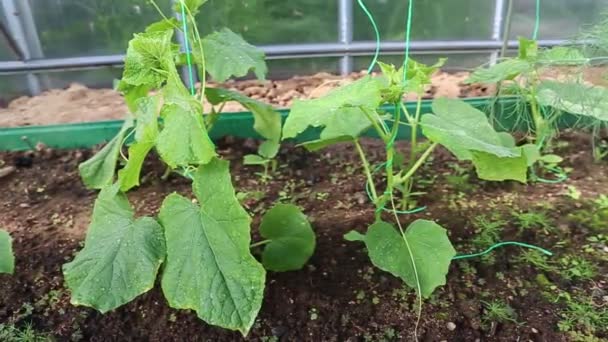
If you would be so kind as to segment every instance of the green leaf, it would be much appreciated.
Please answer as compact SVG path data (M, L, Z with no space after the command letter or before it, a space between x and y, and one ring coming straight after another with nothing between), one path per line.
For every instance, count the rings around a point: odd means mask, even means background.
M382 102L381 83L376 79L366 76L350 84L332 91L324 97L311 100L296 100L287 119L283 128L283 139L294 138L309 127L323 127L319 141L313 142L317 144L326 141L352 141L369 128L372 124L365 114L364 110L373 113Z
M269 161L257 155L249 154L251 155L245 155L243 164L246 165L264 165L268 163Z
M558 164L562 162L563 160L563 158L557 155L553 154L550 154L546 155L542 155L540 159L542 161L545 163L552 164Z
M429 297L436 288L445 284L450 263L456 252L449 241L446 230L432 221L424 220L415 220L407 229L404 235L400 234L390 223L379 221L370 226L364 239L371 261L375 266L400 278L409 286L417 290L420 285L419 296Z
M125 66L122 81L134 86L149 86L153 88L158 88L167 79L169 72L175 68L173 57L174 53L177 53L178 49L172 42L173 30L165 30L136 34L130 42L125 59Z
M254 72L258 79L264 79L267 72L264 53L256 47L247 43L242 37L226 28L213 33L205 37L202 41L206 62L206 70L216 82L223 82L232 76L239 77L246 76L250 70Z
M479 178L491 181L496 181L515 180L523 183L527 182L528 158L523 152L521 156L512 158L501 158L489 153L478 151L472 151L473 157L472 161L475 166L476 172Z
M176 18L172 18L168 19L164 19L157 22L153 23L146 27L145 32L148 33L158 32L162 32L175 29L175 27L179 27L180 23Z
M518 76L531 70L532 66L528 61L517 59L508 59L492 66L475 70L464 83L466 84L479 83L496 83L507 80L511 80Z
M118 83L117 90L123 94L125 102L131 113L135 113L138 109L137 101L142 98L147 96L151 88L149 85L133 86L129 84L123 80Z
M524 37L518 37L519 43L518 58L522 60L527 60L534 61L538 56L538 43L534 40L528 39Z
M14 257L12 249L12 241L11 237L8 232L0 229L0 273L13 274L14 270Z
M344 235L345 240L352 242L357 242L357 241L361 242L365 242L365 235L353 230Z
M164 119L164 127L158 138L156 148L163 161L173 168L180 166L198 165L207 163L216 156L214 144L209 137L205 127L202 115L195 112L188 111L177 105L173 104L171 105L165 105L162 110L161 115Z
M407 75L407 82L405 86L406 92L411 91L415 92L420 94L424 92L426 86L431 84L431 76L441 68L446 62L447 58L440 58L436 64L429 66L418 62L411 58L408 60Z
M198 101L196 97L191 94L182 81L176 70L174 69L169 73L166 85L162 88L162 92L164 103L164 105L176 105L180 107L184 110L202 115L203 111L202 104Z
M526 156L527 162L528 167L532 167L535 163L541 159L541 154L538 147L534 144L526 144L522 146L521 145L522 151L522 153Z
M207 2L209 0L178 0L173 7L173 10L177 13L181 13L182 9L182 2L194 17L197 15L201 6Z
M272 271L279 272L289 271L301 269L313 254L315 247L315 235L307 218L296 205L288 204L277 204L263 216L260 227L260 233L263 238L271 241L265 247L262 256L262 262L265 268Z
M562 46L558 46L550 49L545 50L540 53L537 63L544 65L581 65L586 64L588 60L581 51L575 48Z
M508 134L496 132L490 123L486 115L463 101L439 98L435 100L432 106L434 114L427 114L422 117L421 122L424 135L430 140L444 146L454 154L460 160L470 160L475 164L478 176L483 179L492 180L504 180L511 179L521 181L526 177L527 158L522 154L521 148L515 146L514 138Z
M254 117L254 130L267 140L260 148L260 154L269 159L274 158L278 152L279 148L279 143L281 139L281 127L282 121L280 113L274 110L272 106L245 96L237 92L219 88L207 88L205 92L207 98L211 104L215 106L224 102L234 101L238 102L250 111Z
M155 146L158 135L158 116L160 103L160 99L157 95L153 97L143 98L138 101L139 110L136 114L135 142L129 147L128 154L128 161L125 167L118 172L118 177L121 191L125 192L134 187L139 185L141 169L144 161L151 149Z
M91 223L88 230L84 249L79 252L74 260L63 267L64 276L71 293L71 302L75 305L82 305L92 307L104 313L119 307L151 289L154 285L158 270L165 257L165 245L162 228L155 220L149 217L134 219L134 213L125 195L119 192L117 184L101 191L95 204Z
M132 127L133 123L132 118L128 118L117 135L96 154L93 157L79 165L79 169L80 175L86 187L90 189L101 189L109 185L113 182L120 150L127 131Z
M544 81L539 85L537 96L539 104L543 106L550 106L567 113L590 117L604 121L608 121L608 92L605 88L594 86L589 86L577 83L564 83L553 81Z
M210 324L247 333L254 322L262 303L265 279L265 270L250 253L250 217L241 206L236 198L231 182L228 162L215 159L211 162L199 167L194 176L193 191L200 203L200 207L188 199L176 194L169 195L163 202L159 216L165 231L167 246L167 259L162 278L163 291L171 307L195 310L200 318Z

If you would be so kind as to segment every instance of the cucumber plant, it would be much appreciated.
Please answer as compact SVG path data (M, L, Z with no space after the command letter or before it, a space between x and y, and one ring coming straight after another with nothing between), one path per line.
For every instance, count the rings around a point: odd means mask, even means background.
M0 229L0 273L13 274L14 270L14 257L12 249L12 240L9 234L5 230Z
M273 271L286 271L300 269L313 254L315 243L315 235L305 215L296 206L279 204L268 210L262 219L260 233L264 240L251 244L251 218L236 198L228 163L219 156L209 134L225 101L238 101L253 113L255 120L254 128L265 140L259 151L264 158L273 158L279 150L281 127L280 115L269 106L225 89L205 87L207 74L219 83L233 76L243 76L252 71L260 78L264 77L267 69L262 52L245 42L239 35L224 28L201 39L194 18L206 0L182 0L176 5L186 13L181 20L165 19L150 26L131 40L127 51L123 76L118 86L123 93L132 114L116 137L94 156L80 165L81 176L88 188L101 190L96 200L84 247L71 262L64 265L63 271L73 304L89 306L104 313L124 305L153 287L158 276L165 297L172 308L195 310L198 317L210 324L239 331L245 336L253 324L262 303L267 269ZM165 197L156 219L152 217L136 217L125 193L140 184L140 175L144 160L154 149L170 170L192 179L194 200L175 193ZM177 69L186 60L195 65L202 83L199 90L189 92L180 79ZM175 30L181 30L192 44L192 51L181 52L173 41ZM213 106L209 115L203 115L204 98ZM263 247L260 263L252 254L252 249ZM122 146L132 136L133 140L125 157ZM125 163L116 171L121 156Z
M445 284L450 264L456 254L445 228L430 220L415 220L406 229L402 225L398 215L405 212L397 210L395 196L400 193L407 210L415 189L417 173L428 160L437 146L441 145L454 154L459 160L471 161L479 178L492 181L514 180L526 183L528 167L541 155L529 151L535 151L533 145L516 146L515 139L508 133L495 131L485 114L463 101L444 99L435 99L432 104L432 113L423 113L422 98L425 88L430 82L430 77L443 63L443 59L431 67L409 59L400 70L391 65L379 63L382 70L382 77L376 78L369 76L337 89L318 99L295 102L283 128L283 139L293 139L313 126L320 130L319 138L302 144L308 150L315 151L337 143L352 143L359 154L367 180L366 185L370 199L375 208L375 219L364 234L353 230L345 235L345 240L364 243L372 263L377 267L398 277L407 285L415 289L419 299L418 316L420 320L422 309L422 299L430 296L436 288ZM371 129L385 144L385 161L378 167L372 167L360 142L360 137ZM411 137L409 157L402 157L395 144L401 125L409 126ZM402 101L404 94L412 92L418 94L415 111L410 112ZM375 172L384 167L384 184L380 192L376 185ZM395 224L388 222L382 212L389 212ZM424 135L428 140L419 142L418 135ZM413 333L417 337L418 322Z
M450 262L456 253L448 238L447 231L435 222L427 220L416 220L404 229L401 225L395 203L396 194L409 199L416 183L415 175L429 158L437 146L442 145L459 159L472 162L479 178L493 181L512 180L527 182L527 167L536 156L528 154L529 146L516 146L514 138L507 133L495 131L485 114L463 101L440 98L432 102L432 113L422 113L422 98L425 88L430 82L430 76L442 65L443 60L430 67L409 58L407 64L399 69L392 65L379 63L383 72L381 77L366 76L356 81L337 89L318 99L295 101L283 127L283 139L293 139L312 126L320 130L318 139L301 143L307 150L315 151L337 143L352 143L357 150L366 176L369 196L376 209L375 220L364 234L353 231L344 236L347 240L365 242L371 261L375 266L400 278L422 297L429 297L438 286L444 285ZM383 188L377 188L375 174L378 169L371 165L359 140L368 130L372 130L385 144L385 162L381 164L385 174ZM406 125L411 131L411 144L408 157L402 162L396 163L399 152L394 144L400 127ZM411 113L403 104L402 99L405 92L418 94L416 110ZM382 212L390 212L397 227L384 219ZM426 137L426 141L418 140L421 133Z
M528 126L529 140L535 144L538 151L544 151L548 144L558 133L558 123L565 113L573 114L588 122L599 124L608 122L608 90L600 86L585 84L582 80L582 70L590 65L594 59L586 56L583 49L567 46L560 46L547 49L539 49L537 41L519 37L519 50L517 56L504 59L492 66L479 68L472 73L465 83L496 83L500 84L498 96L505 95L518 96L529 110L531 121ZM539 163L554 166L560 162L561 158L555 155L545 155L538 158ZM543 78L541 74L551 68L555 68L564 67L558 72L559 78L553 79ZM527 116L523 115L517 119L526 120Z

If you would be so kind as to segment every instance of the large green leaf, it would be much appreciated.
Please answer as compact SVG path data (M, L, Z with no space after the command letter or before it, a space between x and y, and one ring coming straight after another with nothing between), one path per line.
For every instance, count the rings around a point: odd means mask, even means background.
M534 62L538 56L538 44L536 40L530 39L523 37L518 37L519 44L518 55L518 59L530 61Z
M129 43L125 60L125 66L122 81L134 86L150 86L157 89L167 78L170 70L174 69L173 55L178 51L176 47L172 42L173 30L166 30L164 31L156 31L137 34L134 37Z
M558 46L542 51L539 55L537 62L542 65L578 65L585 64L589 61L580 50L572 47Z
M156 139L158 135L158 117L160 102L160 98L157 96L139 99L138 102L138 112L136 113L135 142L129 147L128 154L128 161L125 167L118 172L118 178L121 185L121 191L125 192L134 187L139 185L141 169L145 158L156 143Z
M420 296L429 297L436 288L446 283L446 276L452 259L456 253L449 240L445 229L430 220L415 220L407 229L402 236L391 224L381 221L375 223L369 227L368 232L364 235L352 233L347 234L348 240L355 241L363 239L366 245L371 261L375 266L400 278L409 286L417 290L420 286Z
M90 189L100 189L111 184L113 181L119 155L126 133L133 125L133 120L129 117L125 122L117 135L96 154L93 157L79 165L79 169L80 175L86 187Z
M508 59L492 66L475 70L465 82L466 84L477 83L496 83L507 80L511 80L521 74L530 71L533 67L531 63L527 61L518 59Z
M228 162L215 159L211 162L199 167L194 176L193 191L197 198L200 206L177 194L172 194L165 199L160 210L159 218L164 228L167 245L167 259L162 278L163 291L170 305L175 308L195 310L200 318L210 324L247 333L254 322L262 303L265 278L265 270L250 253L250 217L240 205L236 198L231 182Z
M202 41L204 51L206 70L216 82L223 82L232 76L239 77L245 76L252 70L259 79L264 79L267 72L264 53L256 47L248 43L239 35L226 28L213 33L205 37Z
M0 229L0 273L13 274L14 270L14 257L12 249L12 240L8 232Z
M379 80L367 76L350 84L335 90L321 98L310 100L296 100L287 119L283 128L283 139L294 138L309 127L323 127L319 141L312 142L316 145L325 141L352 141L360 135L372 125L364 111L372 113L379 107L382 101L381 90L382 86Z
M260 227L260 233L263 238L271 241L266 246L262 255L262 262L265 268L272 271L281 272L301 269L312 255L315 248L315 235L307 218L297 206L289 204L278 204L268 211L262 219Z
M206 164L216 155L214 145L207 133L202 115L198 113L189 111L177 105L165 105L162 110L161 114L164 120L164 127L158 138L156 148L163 161L173 168L181 166Z
M441 98L434 101L432 107L434 114L424 115L421 120L424 135L429 139L442 145L452 152L459 160L471 160L475 164L479 178L490 180L513 180L524 181L527 177L527 160L522 152L521 147L516 147L513 137L506 133L499 133L494 130L485 114L463 101Z
M579 83L564 83L553 81L544 81L539 85L537 96L540 105L553 107L568 113L590 117L604 121L608 121L608 90L602 87L584 85Z
M273 158L277 154L281 137L281 126L282 122L280 113L274 110L273 107L265 103L252 99L237 92L219 88L207 88L205 92L207 98L211 104L216 105L225 102L234 101L238 102L248 109L254 115L254 130L267 140L265 144L266 151L261 155L266 158Z
M134 213L125 195L119 192L116 184L101 191L95 204L91 223L88 230L84 249L79 252L74 260L63 267L64 276L71 293L71 302L76 305L82 305L92 307L104 313L129 302L152 288L159 268L165 257L165 245L162 228L155 220L149 217L134 219Z

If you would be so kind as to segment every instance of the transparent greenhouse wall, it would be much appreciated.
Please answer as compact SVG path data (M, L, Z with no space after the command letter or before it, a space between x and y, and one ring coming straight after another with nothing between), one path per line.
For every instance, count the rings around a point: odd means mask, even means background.
M22 0L30 2L44 58L52 58L123 54L128 41L134 32L139 32L150 22L158 19L158 15L146 0ZM338 17L340 13L339 0L245 0L210 0L206 7L207 15L198 23L205 33L224 25L241 34L252 43L261 45L276 44L334 43L339 41ZM438 40L492 40L496 4L495 0L436 0L416 2L412 37L413 41ZM608 7L608 0L542 0L542 11L540 35L542 39L570 38L576 35L581 26L595 22ZM405 27L406 0L364 0L378 22L383 41L402 41ZM294 75L310 74L323 71L338 73L340 60L337 56L305 59L277 60L270 61L271 78L284 78ZM121 73L116 67L94 70L44 73L52 88L62 88L71 82L80 82L92 87L111 87L113 79ZM515 0L511 38L521 35L530 36L534 26L535 0ZM6 103L9 99L28 93L27 78L23 75L0 75L0 99ZM374 39L373 30L361 10L357 7L356 0L352 0L353 10L353 41L369 41ZM470 68L487 61L490 53L452 54L447 69L456 70ZM353 69L360 70L367 66L370 57L358 56L353 58ZM0 39L0 61L14 60L4 41ZM170 0L158 1L163 11L170 15ZM400 62L399 56L386 56L390 62ZM417 58L430 59L426 56Z

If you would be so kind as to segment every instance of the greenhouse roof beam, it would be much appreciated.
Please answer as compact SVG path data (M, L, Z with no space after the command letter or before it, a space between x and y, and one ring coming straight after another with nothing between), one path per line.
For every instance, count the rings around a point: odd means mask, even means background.
M260 46L270 60L298 58L329 57L340 57L346 55L359 56L372 54L375 50L375 42L354 42L347 45L339 43L284 45L272 45ZM9 74L29 72L54 71L101 67L119 66L123 65L124 55L119 55L75 57L48 59L35 59L24 61L10 61L0 62L0 74ZM501 48L502 42L487 40L479 40L477 41L415 41L411 43L410 51L414 53L429 52L490 52ZM381 47L382 54L403 54L404 42L382 42ZM539 46L549 47L568 43L565 40L539 40ZM514 40L509 42L509 48L518 48L518 42Z

